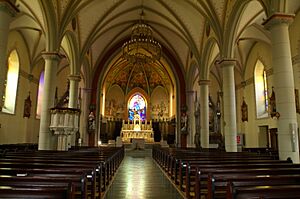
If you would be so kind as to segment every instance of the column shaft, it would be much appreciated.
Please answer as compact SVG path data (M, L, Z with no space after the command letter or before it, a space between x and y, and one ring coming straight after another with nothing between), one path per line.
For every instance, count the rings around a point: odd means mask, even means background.
M69 100L68 107L71 108L78 108L78 103L79 85L80 79L81 79L79 75L70 75L69 78L70 83L69 94ZM76 144L76 132L75 132L67 137L68 146L75 146Z
M201 147L204 148L209 148L209 80L201 80L199 81L200 89L200 127L201 125L200 133Z
M77 108L78 102L79 87L80 77L79 75L70 75L69 77L70 85L69 96L69 100L68 107L71 108Z
M195 127L194 129L195 124L194 117L194 95L196 94L195 91L187 91L188 110L188 129L187 142L187 146L190 147L195 147L194 141L195 131Z
M236 136L237 132L236 121L236 107L235 88L234 71L234 67L236 63L236 61L231 59L224 59L219 62L220 66L221 64L223 75L223 92L224 120L224 124L225 146L225 150L228 152L237 152L237 147Z
M268 19L264 25L269 29L271 33L272 51L272 59L273 71L274 79L279 81L274 81L274 88L276 96L276 109L280 114L278 121L278 135L279 155L280 159L284 160L290 157L294 163L299 163L299 148L298 144L297 121L295 101L294 88L294 83L293 70L291 56L289 34L289 25L293 20L294 16L278 13L276 13Z
M40 125L39 138L39 142L38 146L39 150L55 150L56 148L57 136L54 135L49 131L50 117L49 109L53 107L54 105L55 88L56 76L58 65L60 58L59 54L55 52L48 52L43 54L43 57L45 60L44 85L44 92L42 101L41 114Z

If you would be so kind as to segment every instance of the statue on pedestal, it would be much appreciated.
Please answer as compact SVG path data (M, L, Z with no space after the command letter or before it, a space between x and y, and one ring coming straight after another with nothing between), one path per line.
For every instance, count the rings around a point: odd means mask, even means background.
M91 111L88 118L88 131L92 131L95 130L95 117L93 111Z

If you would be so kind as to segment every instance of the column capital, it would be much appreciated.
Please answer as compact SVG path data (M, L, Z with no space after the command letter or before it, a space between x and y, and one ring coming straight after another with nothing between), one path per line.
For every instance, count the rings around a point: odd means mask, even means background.
M42 52L42 57L46 60L55 60L60 61L63 57L63 55L58 52L54 51L52 52Z
M69 75L68 79L71 81L73 81L80 82L81 78L81 76L79 75Z
M267 29L268 29L268 30L272 28L272 26L280 24L285 24L290 25L293 21L295 17L295 15L294 14L278 13L274 13L274 14L269 17L269 18L264 21L262 25Z
M198 81L198 83L200 86L203 85L209 85L210 81L211 80L207 80L201 79Z
M238 61L236 59L232 58L222 58L222 59L217 61L216 64L221 67L223 68L224 67L232 66L232 67L237 65L238 63Z
M0 0L0 12L3 11L10 15L11 17L15 17L16 15L19 11L19 9L12 3L8 0Z

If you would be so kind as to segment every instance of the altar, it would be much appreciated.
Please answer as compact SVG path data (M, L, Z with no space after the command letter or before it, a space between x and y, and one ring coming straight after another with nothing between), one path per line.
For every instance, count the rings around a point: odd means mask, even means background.
M144 139L146 143L147 142L154 142L154 135L152 127L152 121L151 121L148 123L146 119L143 123L138 117L135 117L133 121L127 121L123 120L122 124L121 137L123 142L127 142L127 143L131 142L132 139Z

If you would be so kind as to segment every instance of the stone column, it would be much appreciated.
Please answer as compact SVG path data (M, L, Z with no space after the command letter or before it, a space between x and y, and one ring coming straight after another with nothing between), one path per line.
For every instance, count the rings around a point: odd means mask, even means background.
M223 79L223 106L224 110L223 114L224 124L225 146L225 150L228 152L237 152L237 148L236 135L237 135L236 112L235 83L234 76L234 67L236 64L236 60L232 59L222 59L218 64L222 67Z
M0 112L2 109L4 101L3 99L5 91L5 83L7 72L7 44L9 32L9 25L14 16L16 15L18 11L16 7L11 3L8 1L0 1Z
M297 121L295 101L294 88L294 80L292 63L290 47L289 32L289 24L294 20L294 15L290 15L281 13L276 13L266 20L264 24L266 28L270 30L271 34L272 50L272 62L274 79L279 81L274 81L274 89L276 96L276 111L279 112L280 116L278 119L278 134L279 156L281 160L285 160L290 157L294 163L299 163L299 152L297 126L298 126Z
M187 98L188 108L187 113L188 111L188 118L187 133L188 131L187 140L187 147L195 147L194 141L194 137L195 133L193 126L195 125L194 122L194 99L195 91L191 90L192 91L187 91Z
M80 136L82 139L82 145L84 146L88 146L89 135L88 132L88 117L90 112L89 105L90 107L90 102L92 89L90 88L81 88L82 100L81 104L82 103L80 108L82 111L80 115Z
M71 108L78 108L78 101L79 87L79 83L81 79L80 75L70 75L69 78L70 83L69 94L69 100L68 107ZM75 146L76 137L76 133L75 131L72 135L68 136L68 146Z
M77 107L78 103L79 86L79 83L81 79L80 75L70 75L69 78L70 83L69 96L69 100L68 107L71 108L79 108Z
M54 105L55 88L56 86L55 81L56 83L56 75L59 62L61 57L60 57L59 53L55 52L46 52L42 54L45 61L44 84L44 90L42 102L40 123L39 138L38 149L41 150L55 150L56 148L57 137L49 130L50 118L50 114L49 109L53 107Z
M207 80L199 80L200 92L200 108L201 106L200 115L200 125L201 127L200 132L200 139L201 147L204 148L209 148L209 82L211 81Z

